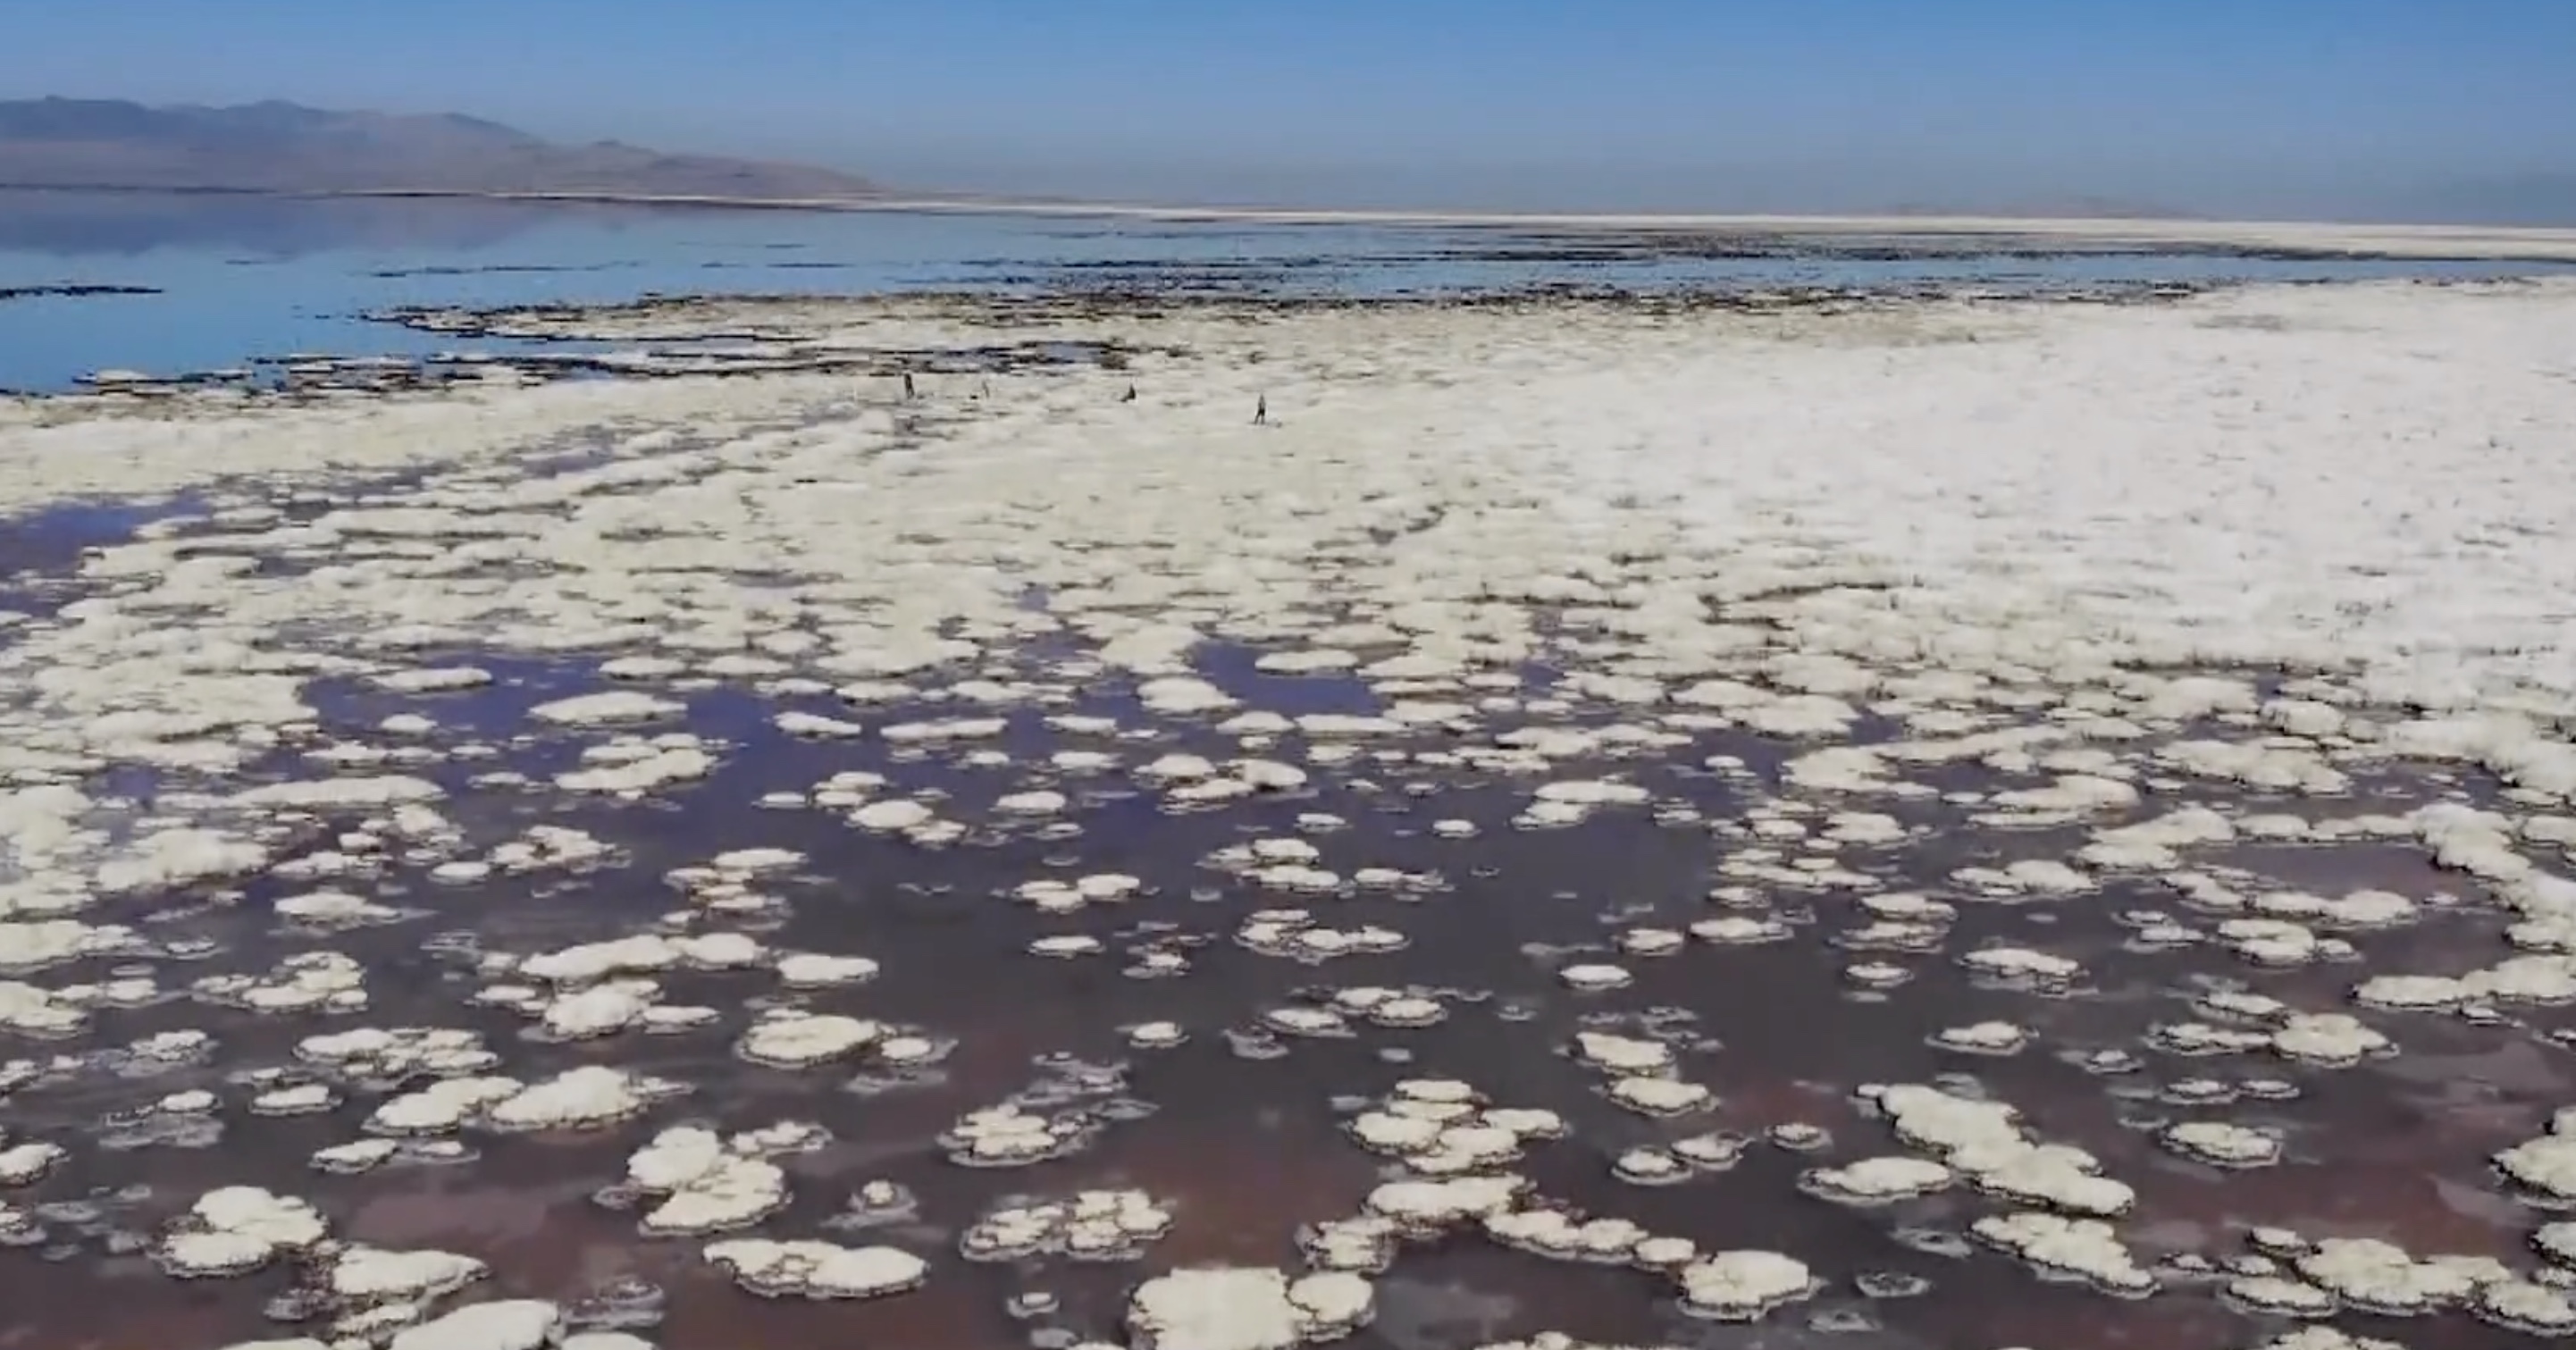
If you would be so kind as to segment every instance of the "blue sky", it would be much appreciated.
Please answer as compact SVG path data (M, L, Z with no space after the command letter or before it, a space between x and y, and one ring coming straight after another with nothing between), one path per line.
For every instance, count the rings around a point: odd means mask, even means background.
M2560 191L2576 202L2576 0L1329 0L701 0L82 0L0 0L0 98L49 94L225 103L275 97L328 106L471 111L550 135L814 159L911 185L1203 200L1571 208L1862 209L1908 203L1998 207L2096 195L2216 211L2346 213L2414 199Z

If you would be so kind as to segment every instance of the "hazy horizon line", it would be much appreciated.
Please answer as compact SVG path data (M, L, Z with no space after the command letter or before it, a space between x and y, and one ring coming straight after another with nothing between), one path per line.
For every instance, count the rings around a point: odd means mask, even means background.
M1816 153L1769 161L1596 157L1578 161L1444 158L1432 173L1434 157L1264 159L1257 154L1088 159L933 148L876 156L826 150L808 139L720 137L677 146L649 133L591 137L517 119L454 108L334 107L281 96L229 103L54 92L0 102L94 102L173 110L220 110L285 105L321 112L406 118L458 118L498 125L565 146L608 140L663 154L716 156L863 175L894 196L943 201L995 198L1074 205L1168 209L1572 216L2005 216L2552 228L2576 224L2576 165L2433 179L2375 175L2371 165L2303 155L2295 165L2199 164L2200 183L2153 182L2153 176L2055 175L2042 169L1931 163L1895 151ZM103 181L96 190L124 190L127 185Z

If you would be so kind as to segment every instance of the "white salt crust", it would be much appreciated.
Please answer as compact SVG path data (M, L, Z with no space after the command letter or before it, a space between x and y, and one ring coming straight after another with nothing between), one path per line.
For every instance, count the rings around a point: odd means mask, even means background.
M1294 1346L1338 1338L1368 1320L1373 1309L1373 1290L1366 1278L1336 1271L1297 1278L1271 1268L1189 1267L1147 1280L1131 1294L1126 1320L1137 1350L1290 1350Z

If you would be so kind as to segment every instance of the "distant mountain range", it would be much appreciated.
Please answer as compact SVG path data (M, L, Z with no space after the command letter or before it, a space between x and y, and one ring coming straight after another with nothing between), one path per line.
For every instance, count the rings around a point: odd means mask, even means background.
M153 106L125 100L49 98L0 102L0 188L113 189L281 194L624 199L703 198L757 203L886 201L897 195L862 176L805 164L661 151L615 142L559 143L489 120L458 114L409 115L319 109L277 100L234 106ZM2576 174L2539 172L2349 190L2340 199L2237 209L2269 218L2332 218L2472 225L2576 225ZM1894 217L1967 215L2168 220L2209 218L2203 210L2118 195L1975 201L1933 193L1873 212ZM1736 201L1716 200L1699 209L1802 214L1801 194L1749 181L1734 184ZM936 198L956 204L1080 207L1086 194L1057 190L1041 194L940 192ZM1303 195L1273 184L1237 195L1256 200ZM21 200L6 209L13 216L34 210Z
M405 115L317 109L280 101L234 106L148 106L128 101L55 98L0 102L0 187L91 188L329 193L406 192L447 195L531 194L616 197L714 197L761 200L869 197L882 191L865 178L812 166L702 155L670 154L615 142L570 145L552 142L495 122L459 115Z

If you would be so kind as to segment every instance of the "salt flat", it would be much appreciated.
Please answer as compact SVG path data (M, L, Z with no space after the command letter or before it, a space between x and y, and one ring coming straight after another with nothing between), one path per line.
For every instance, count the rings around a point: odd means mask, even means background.
M62 1280L169 1313L166 1342L576 1346L793 1344L818 1333L1059 1345L1684 1344L1735 1321L1904 1345L2058 1344L2111 1317L2167 1344L2350 1348L2406 1316L2431 1340L2576 1329L2569 1053L2576 988L2576 556L2559 538L2576 515L2576 286L2253 288L2158 304L1856 303L1764 313L1682 304L1317 305L720 301L501 319L531 333L637 342L745 330L780 348L915 352L1009 340L1103 343L1102 364L895 379L802 375L512 385L320 403L33 401L0 410L9 615L0 624L0 1020L2 1297L68 1346L92 1333ZM67 502L172 498L129 543L65 531ZM1485 1292L1481 1312L1425 1302L1442 1281Z
M2368 252L2388 258L2576 258L2576 230L2559 227L2490 227L2486 224L2376 224L2372 222L2230 222L2226 219L2122 219L2118 216L1992 216L1988 214L1910 214L1906 216L1766 216L1698 211L1584 211L1580 214L1553 214L1549 211L1320 211L1282 206L1152 206L1148 204L1017 204L1013 201L940 201L936 198L888 198L884 201L806 201L798 205L825 211L959 211L963 214L1077 216L1255 224L1394 224L1398 227L1484 227L1630 234L1634 232L1739 234L1743 237L1788 237L1792 234L1876 234L1880 237L2007 237L2064 242L2119 242L2140 247L2247 247L2251 250L2315 250L2319 252Z
M1691 212L1587 213L1161 205L1149 203L1051 202L940 198L816 199L750 202L713 197L623 196L600 199L666 205L739 206L879 213L941 213L1218 222L1456 227L1619 233L1649 232L1704 233L1762 237L1820 235L2008 237L2075 242L2300 250L2407 257L2576 259L2576 230L2554 227L2338 222L1996 215L1990 214L1800 215ZM548 194L494 194L502 198L548 199Z

